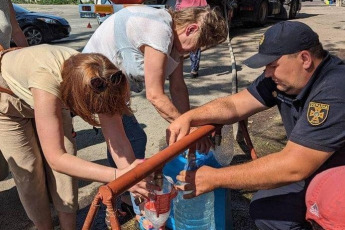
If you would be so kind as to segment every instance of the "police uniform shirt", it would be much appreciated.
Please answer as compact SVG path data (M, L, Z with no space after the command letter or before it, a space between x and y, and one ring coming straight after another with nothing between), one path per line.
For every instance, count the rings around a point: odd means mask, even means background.
M324 169L341 165L345 165L345 64L338 58L327 53L327 55L317 68L309 81L303 90L297 95L288 95L278 90L274 81L270 78L265 78L264 74L260 75L248 88L249 92L264 105L270 107L277 105L281 115L288 139L293 142L312 149L328 152L335 152L318 171L323 171Z

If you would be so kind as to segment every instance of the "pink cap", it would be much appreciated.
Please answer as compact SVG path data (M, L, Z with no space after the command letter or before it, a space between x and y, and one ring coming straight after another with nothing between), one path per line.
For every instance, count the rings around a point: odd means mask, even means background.
M313 220L325 229L340 230L345 230L345 165L340 167L332 168L318 174L311 182L307 190L306 197L306 204L307 208L306 219L309 220Z

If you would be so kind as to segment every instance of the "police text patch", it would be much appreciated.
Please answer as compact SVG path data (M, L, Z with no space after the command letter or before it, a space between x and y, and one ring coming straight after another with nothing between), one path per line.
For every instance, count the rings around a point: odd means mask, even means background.
M313 125L319 125L323 123L327 118L329 109L330 106L328 104L324 104L315 102L310 102L308 107L307 118L310 124Z

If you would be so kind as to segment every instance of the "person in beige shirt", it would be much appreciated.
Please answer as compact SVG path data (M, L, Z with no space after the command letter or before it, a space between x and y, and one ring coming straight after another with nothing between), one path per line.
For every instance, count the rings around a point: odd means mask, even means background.
M100 54L80 54L75 50L65 47L46 45L38 45L9 52L3 55L1 62L1 75L7 85L0 86L9 88L14 94L0 92L0 148L10 167L22 203L29 217L38 229L53 229L49 203L49 194L60 219L61 229L76 229L76 213L78 206L76 178L101 182L110 182L141 162L136 160L128 140L125 135L121 119L122 114L131 114L131 110L128 106L129 88L127 78L106 57ZM76 157L76 151L75 140L72 136L72 124L71 111L93 126L101 126L107 144L118 167L117 169L93 163ZM148 197L150 189L158 189L142 181L129 189L132 193Z

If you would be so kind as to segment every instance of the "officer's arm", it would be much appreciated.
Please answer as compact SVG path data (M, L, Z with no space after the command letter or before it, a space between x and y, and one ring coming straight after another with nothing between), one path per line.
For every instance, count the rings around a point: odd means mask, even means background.
M237 94L217 99L195 109L189 111L183 114L178 118L168 127L167 132L167 140L170 145L189 133L190 127L195 127L207 124L231 124L244 119L260 111L267 109L267 107L260 103L255 97L250 94L248 90L243 90Z
M220 169L216 171L217 176L212 178L217 178L217 187L227 187L235 189L269 189L278 187L305 179L317 170L333 153L320 151L305 147L290 141L289 140L286 146L281 152L274 153L245 164Z
M236 94L220 98L210 102L201 107L195 109L190 112L191 115L185 114L191 117L191 126L196 126L215 123L218 124L231 124L244 119L260 111L267 109L267 107L260 103L255 97L250 94L248 90L244 90Z
M187 191L192 190L191 194L185 195L185 198L191 198L213 190L217 188L243 189L250 190L271 189L283 186L291 183L300 181L308 177L320 167L331 155L330 153L310 149L289 141L284 149L280 152L274 153L250 162L248 163L218 169L204 166L195 171L183 171L177 176L177 180L188 183L179 188ZM212 175L212 180L210 180L210 175Z

